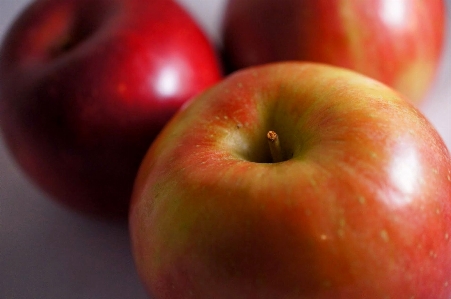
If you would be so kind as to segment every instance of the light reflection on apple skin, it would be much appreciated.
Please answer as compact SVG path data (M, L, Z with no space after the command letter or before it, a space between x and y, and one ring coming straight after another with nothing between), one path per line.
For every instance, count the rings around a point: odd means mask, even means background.
M180 85L180 76L177 70L177 68L169 65L161 69L157 77L155 87L158 93L163 99L169 97L174 96L177 92ZM153 78L149 79L153 81Z
M421 157L417 152L415 147L408 141L400 141L394 149L395 153L389 167L389 177L393 183L392 185L398 187L397 194L389 198L391 199L390 204L394 204L397 206L403 206L409 204L414 199L414 194L417 189L418 184L420 184L423 170L421 164Z
M394 0L385 0L381 2L379 13L382 19L386 24L391 25L392 28L396 28L401 26L405 23L405 19L407 16L407 8L404 0L392 1Z

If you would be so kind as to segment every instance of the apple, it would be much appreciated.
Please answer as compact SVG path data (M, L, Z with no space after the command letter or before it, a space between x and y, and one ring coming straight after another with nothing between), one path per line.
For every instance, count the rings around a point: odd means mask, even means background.
M443 49L445 21L445 5L443 0L367 0L363 1L347 0L338 1L322 0L286 0L282 1L268 0L228 0L223 21L223 32L224 58L231 70L264 63L287 60L298 60L320 62L352 69L385 83L404 94L416 104L423 100L434 79Z
M129 217L132 248L138 273L149 294L159 299L245 299L285 299L422 298L449 299L451 293L451 159L447 148L435 129L410 101L383 84L353 71L322 64L287 62L252 67L236 72L184 105L158 136L143 160L135 182Z
M134 179L140 163L150 144L166 123L184 102L220 80L222 75L216 52L204 33L191 16L174 1L160 0L37 0L25 9L9 30L0 50L0 124L5 141L15 159L27 175L40 187L66 206L82 213L104 217L126 217Z

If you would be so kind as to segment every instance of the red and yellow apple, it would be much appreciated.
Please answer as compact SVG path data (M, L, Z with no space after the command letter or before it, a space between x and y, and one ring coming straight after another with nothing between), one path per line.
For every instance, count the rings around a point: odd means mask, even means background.
M287 299L422 298L449 299L451 294L451 158L446 146L434 128L412 104L390 88L370 78L351 71L326 65L290 62L260 66L236 72L185 105L166 126L150 148L142 163L135 183L129 218L133 253L139 275L152 298L165 299Z
M9 30L0 50L0 124L4 138L15 159L33 181L59 201L79 211L103 216L126 216L133 183L139 165L147 149L160 130L184 102L221 79L219 63L212 45L190 15L174 1L158 0L37 0L25 9Z
M352 69L374 78L395 88L416 103L423 99L433 81L441 55L444 39L445 5L443 0L366 0L362 1L348 0L331 1L327 0L228 0L224 17L223 32L224 56L232 70L253 65L284 60L298 60L322 62Z

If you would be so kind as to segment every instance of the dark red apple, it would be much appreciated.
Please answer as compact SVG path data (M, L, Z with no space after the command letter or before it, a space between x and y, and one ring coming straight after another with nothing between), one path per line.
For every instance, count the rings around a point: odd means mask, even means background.
M142 157L157 134L183 103L222 77L215 51L207 38L189 14L172 0L40 0L31 4L18 18L9 30L0 50L0 125L6 142L16 160L33 181L59 201L77 210L96 215L111 216L126 215L133 181Z
M347 0L338 1L322 0L229 0L226 9L223 27L224 56L232 70L252 65L284 60L304 60L321 62L353 69L389 85L401 92L416 103L423 99L433 80L442 51L445 24L445 5L443 0L367 0L363 1Z

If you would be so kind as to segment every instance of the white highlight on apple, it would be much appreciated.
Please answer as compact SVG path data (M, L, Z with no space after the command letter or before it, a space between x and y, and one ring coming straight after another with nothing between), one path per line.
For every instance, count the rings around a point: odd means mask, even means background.
M388 24L396 26L400 26L404 24L404 20L407 14L405 2L404 0L384 0L381 5L381 9L380 9L379 13L383 20Z
M169 66L161 70L161 71L157 79L157 83L156 87L159 94L163 96L169 96L173 95L176 91L179 84L179 75L176 68L174 68Z
M400 206L407 204L411 201L413 193L415 192L416 186L420 183L419 178L421 174L422 170L420 163L418 154L414 148L410 146L408 142L402 143L395 149L396 153L390 167L390 178L395 184L399 188L396 193L399 193L391 198Z

